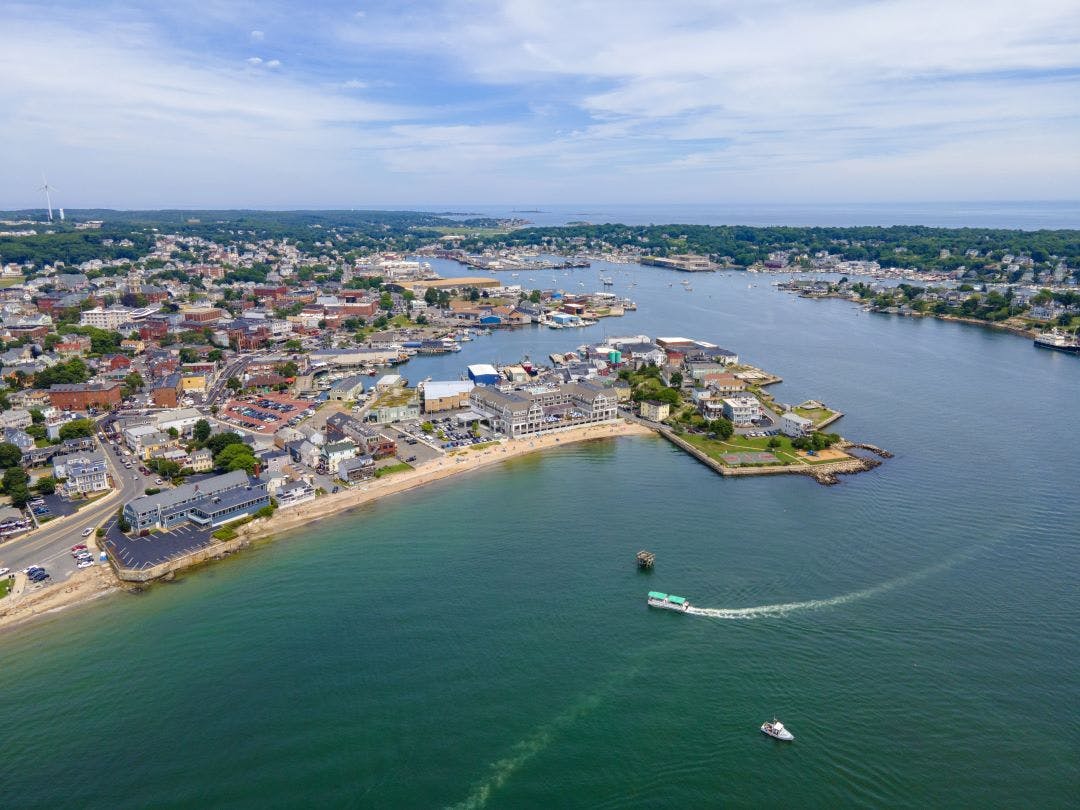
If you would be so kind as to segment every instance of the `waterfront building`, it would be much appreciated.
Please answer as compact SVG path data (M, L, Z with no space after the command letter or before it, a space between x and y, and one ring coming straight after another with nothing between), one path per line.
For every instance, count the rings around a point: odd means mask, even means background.
M355 401L364 393L364 377L361 375L353 375L340 380L333 384L329 391L329 399L337 401Z
M813 421L798 414L793 411L789 411L781 415L780 428L781 432L788 436L793 438L807 436L813 433L814 427Z
M566 427L614 419L617 415L617 398L615 394L588 383L578 382L558 386L527 390L501 391L491 387L479 386L470 393L470 405L494 430L512 438L542 433Z
M235 470L201 482L187 484L152 495L140 496L124 504L123 513L134 531L156 529L169 530L188 522L193 522L206 526L214 526L252 514L270 502L264 484L251 482L244 470Z
M641 401L640 410L642 418L657 422L661 422L670 415L670 404L656 401Z
M468 378L477 385L494 385L498 383L501 378L497 369L493 366L489 364L475 364L467 366Z
M375 469L375 461L369 454L341 461L337 468L337 476L340 480L352 483L374 477Z
M757 398L751 395L741 395L723 399L722 413L724 417L736 424L750 424L762 417L762 407Z

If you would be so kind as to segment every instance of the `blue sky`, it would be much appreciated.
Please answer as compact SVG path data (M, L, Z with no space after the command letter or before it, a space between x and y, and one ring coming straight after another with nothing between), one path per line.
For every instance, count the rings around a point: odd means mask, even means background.
M11 3L0 0L0 116L6 160L0 163L0 208L36 206L42 170L66 207L363 207L580 202L794 202L1075 199L1080 185L1080 3L1045 0L1026 2L927 0L785 2L774 0L623 2L564 0L349 2L125 2Z

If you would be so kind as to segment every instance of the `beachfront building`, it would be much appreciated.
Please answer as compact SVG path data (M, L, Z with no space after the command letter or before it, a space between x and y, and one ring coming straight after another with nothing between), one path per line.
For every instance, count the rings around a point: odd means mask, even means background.
M340 480L351 483L373 478L376 470L374 459L369 455L363 455L340 462L337 468L337 476Z
M315 500L316 494L316 488L309 481L297 480L284 485L277 490L276 497L279 508L295 506Z
M793 411L789 411L781 415L780 425L780 429L783 434L792 438L808 436L813 433L814 427L813 421L798 414Z
M642 401L640 405L640 410L642 418L657 422L660 422L669 417L670 413L670 404L656 401Z
M761 419L763 414L761 405L757 398L751 395L741 395L723 399L722 413L724 417L736 424L750 424L757 420Z
M491 387L479 386L470 393L470 406L496 431L512 438L542 433L563 428L610 420L617 417L617 398L615 394L592 384L578 382L559 386L509 391L505 392Z
M250 515L270 503L265 484L252 482L243 470L235 470L201 482L187 484L152 495L140 496L126 503L123 508L124 516L135 532L154 529L169 530L189 522L194 522L204 526L215 526Z

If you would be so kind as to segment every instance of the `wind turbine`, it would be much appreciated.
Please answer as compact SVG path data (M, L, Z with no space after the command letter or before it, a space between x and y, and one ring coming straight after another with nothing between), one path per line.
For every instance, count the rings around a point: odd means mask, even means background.
M39 191L43 191L45 194L47 205L49 222L53 222L53 212L51 202L51 197L50 192L58 190L53 187L49 186L45 177L42 173L43 186L39 188Z

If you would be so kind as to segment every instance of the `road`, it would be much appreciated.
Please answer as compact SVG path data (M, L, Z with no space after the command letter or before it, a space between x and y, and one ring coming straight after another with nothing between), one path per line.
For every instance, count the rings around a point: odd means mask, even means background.
M71 546L87 541L81 535L86 528L96 528L105 523L125 502L142 493L149 480L136 471L125 470L119 457L107 443L102 443L115 488L119 488L119 497L114 495L87 505L71 516L50 521L35 531L0 544L0 566L20 570L35 564L43 565L52 576L52 582L64 581L77 569L70 554ZM133 475L138 476L138 480L133 480Z

